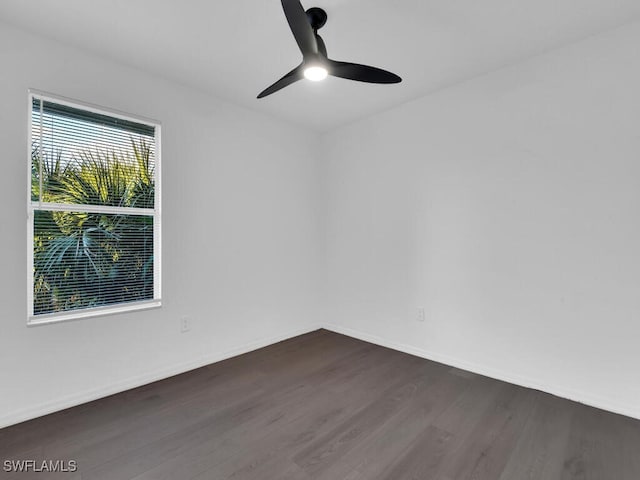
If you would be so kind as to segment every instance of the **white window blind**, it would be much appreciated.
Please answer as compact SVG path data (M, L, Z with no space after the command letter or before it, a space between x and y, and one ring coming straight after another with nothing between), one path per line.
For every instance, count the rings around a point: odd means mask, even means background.
M30 92L29 193L28 209L29 215L28 235L29 323L34 324L151 307L160 305L160 243L159 124L52 96Z

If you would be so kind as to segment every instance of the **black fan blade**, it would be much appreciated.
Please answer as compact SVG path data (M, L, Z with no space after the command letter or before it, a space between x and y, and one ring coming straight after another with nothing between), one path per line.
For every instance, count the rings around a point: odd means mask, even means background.
M327 64L329 74L337 77L364 82L385 84L398 83L402 81L400 77L392 73L385 70L370 66L345 62L341 62L332 60L328 60Z
M314 55L318 53L318 48L316 38L306 13L299 0L281 0L284 12L295 39L303 55L303 56Z
M288 73L280 79L270 86L261 92L257 97L259 99L267 96L274 93L287 86L303 78L304 76L302 65L300 65Z

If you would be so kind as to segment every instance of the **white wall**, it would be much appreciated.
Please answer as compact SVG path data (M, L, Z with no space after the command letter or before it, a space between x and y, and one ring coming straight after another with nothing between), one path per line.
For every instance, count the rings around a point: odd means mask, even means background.
M640 55L640 24L636 23L472 80L324 136L328 305L327 320L333 329L514 382L535 387L640 418ZM427 322L416 322L416 307L426 307Z
M2 174L0 178L0 209L2 221L0 240L0 422L2 426L204 364L235 353L315 328L318 323L319 201L317 183L317 137L292 126L131 69L22 32L0 23L0 144L2 148ZM163 305L162 309L26 328L26 231L27 91L30 87L160 120L163 125ZM193 316L193 331L182 335L178 329L181 315Z

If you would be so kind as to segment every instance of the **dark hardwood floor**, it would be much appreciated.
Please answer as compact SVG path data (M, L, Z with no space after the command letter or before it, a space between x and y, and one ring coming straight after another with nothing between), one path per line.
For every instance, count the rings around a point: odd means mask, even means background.
M262 480L465 480L640 480L640 422L532 390L518 387L326 331L320 330L228 360L100 400L0 430L0 460L75 460L80 468L74 473L0 473L1 478L73 479Z

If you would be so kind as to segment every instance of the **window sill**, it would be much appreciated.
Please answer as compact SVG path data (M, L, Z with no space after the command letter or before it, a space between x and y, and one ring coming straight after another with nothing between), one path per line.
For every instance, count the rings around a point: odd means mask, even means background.
M31 327L94 317L111 315L135 311L159 308L162 304L160 299L156 299L150 301L136 302L111 306L86 309L82 309L52 314L34 315L28 317L27 326Z

